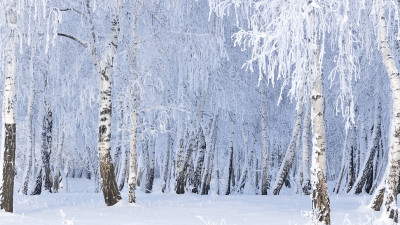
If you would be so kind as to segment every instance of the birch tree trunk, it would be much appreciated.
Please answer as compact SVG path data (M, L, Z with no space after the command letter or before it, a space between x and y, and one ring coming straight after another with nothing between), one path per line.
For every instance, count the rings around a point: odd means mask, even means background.
M379 146L379 142L381 138L381 106L380 99L376 98L375 104L374 121L374 127L371 139L370 139L368 147L368 152L366 155L363 165L354 185L354 187L352 191L356 194L360 194L362 191L362 189L368 178L368 176L372 175L373 168L373 164L376 152L378 150Z
M393 54L391 53L387 38L387 34L385 14L385 7L380 7L378 11L378 23L377 27L378 31L378 40L380 44L380 50L390 81L390 85L392 97L392 112L390 130L389 145L390 147L389 158L384 180L384 192L382 204L384 205L383 216L392 219L396 224L398 220L397 198L399 181L400 165L400 76L399 71L396 65ZM382 193L382 188L378 188L378 193ZM374 196L377 197L381 195L379 194ZM377 201L375 197L373 201Z
M28 103L27 121L28 127L27 136L28 134L28 162L27 160L24 176L24 181L22 189L22 194L27 195L30 177L32 173L33 149L34 151L33 140L33 126L32 122L33 118L33 108L35 97L35 86L34 69L35 53L36 51L34 47L33 47L31 51L30 66L30 91Z
M163 165L164 165L163 168L162 181L162 185L161 189L164 194L166 192L168 177L170 170L170 155L171 149L171 135L169 132L167 135L167 148L166 152L164 156Z
M234 113L230 113L231 124L230 131L229 147L228 160L229 165L228 170L228 175L226 191L225 195L229 195L231 192L231 186L233 170L233 152L234 148L233 145L234 136L235 136L234 130L235 122L235 118L234 120L235 115Z
M315 75L313 80L311 94L311 101L312 105L311 110L311 117L313 137L312 154L311 180L312 184L312 202L313 216L315 221L327 225L331 224L330 217L330 203L326 181L326 156L325 141L324 118L323 77L322 72L322 68L320 64L320 52L321 50L318 42L318 32L316 26L316 17L314 9L312 13L312 18L314 25L314 41L314 54L315 58L314 61L315 65L314 70Z
M138 98L139 96L137 84L138 80L138 76L136 64L137 60L136 61L137 46L136 29L138 16L138 12L141 7L141 0L137 0L136 5L136 9L133 9L132 33L132 54L131 65L133 72L133 78L134 82L132 99L133 99L132 105L131 120L131 125L130 148L130 162L129 167L128 190L128 203L135 203L136 201L135 193L137 178L137 172L136 168L137 160L137 149L136 147L137 143L137 132L138 110L137 112L138 104Z
M267 122L267 104L266 81L263 81L262 90L262 110L261 114L262 124L262 152L263 156L262 167L262 178L261 191L261 195L267 195L268 181L268 160L269 162L268 155L268 149Z
M62 152L64 144L64 137L65 135L63 130L62 133L59 147L58 148L55 168L54 175L54 182L53 189L54 193L58 193L59 185L60 176L59 178L61 168L62 158Z
M205 167L204 172L202 177L201 190L201 195L207 195L210 188L210 184L211 176L213 170L212 167L213 167L215 150L217 135L218 128L218 124L219 110L217 110L214 114L211 138L211 142L209 146L208 154L206 164L205 162Z
M196 166L194 173L194 177L193 188L192 192L194 193L198 193L200 189L201 183L202 172L204 167L204 162L206 150L206 142L204 133L201 124L199 127L198 135L199 139L198 154Z
M347 157L348 159L347 152L348 146L349 132L347 129L345 132L345 138L342 153L342 160L341 169L340 171L338 180L335 187L333 191L334 192L337 194L339 193L340 188L343 177L344 177L347 166Z
M356 151L355 144L356 136L355 127L352 127L352 132L350 142L350 151L348 163L349 168L348 171L348 177L347 192L351 192L350 191L352 188L355 181L355 159Z
M307 98L305 106L305 110L303 122L302 139L302 163L303 179L302 186L303 194L308 195L309 195L311 191L310 172L309 168L310 164L310 147L309 143L310 139L310 135L311 117L310 119L311 107L310 100L311 99Z
M301 98L297 103L296 109L297 113L296 119L293 128L292 134L289 145L282 163L277 177L277 180L273 188L273 193L274 195L278 195L286 179L294 161L296 146L297 136L298 138L301 126L301 125L303 113L303 98Z
M44 170L44 190L51 192L52 184L52 180L50 168L50 159L52 144L52 112L50 108L50 106L47 102L46 110L47 112L43 119L43 128L42 139L43 145L41 151L42 155L42 159Z
M14 85L16 69L15 39L16 27L17 24L16 5L15 1L10 1L9 9L7 13L10 32L9 42L6 51L6 72L3 103L3 115L2 120L3 124L2 129L2 142L0 154L1 165L0 172L0 209L3 209L7 212L13 212L14 175L15 163L16 137L15 107L14 103L15 99L15 89Z
M119 13L121 13L123 4L123 0L117 2L117 6L112 14L111 25L111 39L107 46L101 61L98 55L96 45L96 38L94 26L91 18L90 1L86 0L87 19L90 26L91 35L90 36L90 43L91 51L95 66L99 73L101 81L100 105L99 114L98 150L101 181L103 194L106 205L109 206L116 204L121 198L120 192L119 192L115 176L114 169L110 152L111 150L111 145L110 141L111 137L111 114L112 110L111 105L111 76L118 45L118 33L120 29L119 24Z
M184 158L184 151L185 147L184 142L184 120L185 120L183 115L181 115L181 122L178 128L178 136L179 140L178 142L177 161L177 166L176 189L176 193L179 194L184 194L185 190L184 189L185 184L184 183L185 179L184 178L184 169L185 165Z

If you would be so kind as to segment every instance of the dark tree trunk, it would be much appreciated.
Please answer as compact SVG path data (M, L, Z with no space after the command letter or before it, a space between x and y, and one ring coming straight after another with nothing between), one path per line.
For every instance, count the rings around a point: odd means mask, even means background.
M42 190L42 168L40 168L40 170L37 174L36 180L35 187L31 195L40 195Z
M45 173L43 178L44 180L44 190L51 192L52 184L52 180L50 168L50 159L52 143L52 113L50 108L48 108L46 116L43 119L43 131L42 136L43 140L42 153L42 158L44 170Z
M4 153L3 176L3 186L1 192L1 197L0 201L1 203L0 207L7 212L13 212L13 204L14 182L15 159L16 141L16 123L12 124L5 124L5 140Z

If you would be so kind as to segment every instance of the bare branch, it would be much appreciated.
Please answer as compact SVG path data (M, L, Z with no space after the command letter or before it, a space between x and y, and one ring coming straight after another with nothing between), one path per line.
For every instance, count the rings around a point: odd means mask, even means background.
M62 9L57 9L62 12L71 11L75 12L84 16L87 16L85 14L78 10L73 8L66 8Z
M88 47L88 44L85 42L72 35L67 34L63 33L58 33L58 36L60 36L68 38L73 40L77 42L86 48Z

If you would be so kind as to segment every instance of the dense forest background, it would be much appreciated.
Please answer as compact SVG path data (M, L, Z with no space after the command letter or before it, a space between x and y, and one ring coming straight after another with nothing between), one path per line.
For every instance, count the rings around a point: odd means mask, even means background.
M268 7L266 1L166 0L103 1L11 0L0 3L0 85L0 95L6 96L10 56L15 62L15 97L12 107L15 112L16 136L15 161L15 191L27 194L39 194L44 191L57 192L60 187L68 188L65 177L91 179L96 190L115 194L107 205L112 205L121 198L118 191L127 188L150 193L154 191L207 194L211 192L222 194L279 194L281 189L298 194L311 194L313 187L310 171L313 145L311 113L312 107L312 54L305 46L313 40L306 14L315 16L318 20L315 32L319 33L316 39L323 56L317 60L321 63L324 103L323 108L326 154L326 175L329 193L374 193L384 179L391 148L393 106L396 100L391 93L390 79L381 54L382 43L379 38L379 14L386 19L387 40L398 68L399 64L399 4L394 1L362 1L354 3L343 0L338 3L314 1L302 4L291 1L274 1ZM7 124L5 113L8 99L4 97L0 102L3 107L3 115L0 119L1 124ZM129 199L135 201L134 193L130 192ZM302 17L293 12L300 8ZM16 16L16 23L12 22L10 15ZM7 137L3 129L1 140Z

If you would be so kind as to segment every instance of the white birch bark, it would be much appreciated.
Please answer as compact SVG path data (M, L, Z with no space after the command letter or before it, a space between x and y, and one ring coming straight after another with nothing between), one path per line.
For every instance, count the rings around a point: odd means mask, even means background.
M361 170L357 178L352 191L353 193L357 194L361 193L365 183L367 179L371 172L372 174L373 166L373 161L375 157L376 151L378 150L379 146L379 142L381 138L381 106L380 99L376 98L375 104L374 121L374 127L373 131L372 136L369 141L368 150L366 157L361 168ZM361 138L363 143L364 139L363 134Z
M133 88L133 97L131 117L131 125L130 148L130 162L129 166L128 191L128 203L136 203L135 193L137 178L137 173L136 169L137 165L137 147L136 149L137 141L137 130L138 110L137 112L138 104L138 98L139 96L137 84L138 80L138 75L136 65L137 45L136 30L138 15L138 13L141 7L141 0L137 0L136 4L136 8L133 12L132 31L132 40L133 44L131 64L133 72L134 85Z
M229 195L231 191L231 187L233 168L233 152L234 148L233 144L234 138L235 132L234 134L235 118L234 120L235 115L234 113L230 113L230 118L231 122L230 131L229 145L228 160L228 177L226 187L226 191L225 195Z
M301 99L297 102L296 111L297 111L296 118L293 128L292 133L291 139L284 158L277 176L277 179L273 187L273 193L274 195L278 195L281 189L283 184L285 181L292 166L294 160L296 147L297 138L299 134L301 126L302 119L303 113L303 98L299 98Z
M27 120L28 129L27 133L28 137L28 154L24 176L24 181L22 189L22 194L27 195L30 177L32 173L33 149L34 151L33 140L33 126L32 122L33 118L33 108L35 97L35 88L34 69L34 65L36 48L34 46L31 51L30 66L29 70L30 76L30 91L28 103Z
M390 85L392 97L392 112L390 129L389 146L389 158L384 181L385 186L383 201L384 208L382 216L392 219L396 224L398 220L397 198L400 168L400 76L399 71L388 43L387 34L385 14L385 8L381 6L378 10L378 23L377 27L378 31L378 41L380 44L380 50L390 81Z
M311 171L312 193L312 199L313 219L315 223L321 223L327 225L331 224L330 217L330 203L326 181L326 154L325 141L324 118L324 106L322 70L320 62L320 51L321 51L318 39L318 33L316 25L316 16L313 8L312 17L314 29L313 42L314 53L315 59L313 60L315 64L313 70L315 74L312 85L311 96L311 101L312 105L311 110L311 117L313 137L312 140L312 164Z
M261 195L267 195L268 181L268 161L269 163L268 154L268 146L267 125L267 101L266 82L264 79L262 87L262 97L261 95L262 101L262 108L261 112L262 126L262 157L263 155L262 162L262 178L261 191Z
M301 136L302 142L302 167L303 177L302 186L303 194L308 195L310 194L311 187L310 176L310 147L309 143L310 139L310 132L311 120L310 116L311 110L311 105L310 100L311 99L307 98L305 106L305 109L303 123L302 138Z
M16 137L15 107L14 103L15 99L15 89L14 85L16 69L16 52L15 45L17 20L16 3L15 1L9 1L7 14L8 24L10 30L10 34L6 51L6 72L3 101L3 107L2 111L3 115L2 120L2 143L0 153L0 208L5 210L7 212L13 212L14 175L15 161Z
M347 154L348 146L349 132L350 131L346 130L344 143L342 153L342 160L341 169L339 175L338 180L335 187L333 191L337 194L339 193L340 188L343 177L344 177L347 166L347 161L348 157Z

